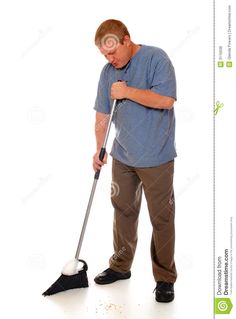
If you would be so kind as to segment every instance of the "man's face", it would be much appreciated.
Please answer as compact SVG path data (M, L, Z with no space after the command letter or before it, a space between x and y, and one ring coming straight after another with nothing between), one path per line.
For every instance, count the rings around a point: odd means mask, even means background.
M132 50L131 41L129 37L125 36L123 41L123 45L118 42L114 45L111 47L103 45L104 46L99 47L100 52L103 54L108 61L110 63L117 69L119 69L123 67L128 63L132 56Z

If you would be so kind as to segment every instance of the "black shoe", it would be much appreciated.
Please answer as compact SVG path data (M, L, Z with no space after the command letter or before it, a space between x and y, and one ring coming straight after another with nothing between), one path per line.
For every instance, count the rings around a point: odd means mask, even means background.
M129 279L131 277L131 273L130 271L126 272L117 272L113 270L110 268L107 269L101 273L97 275L94 279L94 281L98 284L102 285L105 284L109 284L119 280Z
M158 281L155 290L155 298L157 302L170 302L174 300L174 285L175 284L161 281Z

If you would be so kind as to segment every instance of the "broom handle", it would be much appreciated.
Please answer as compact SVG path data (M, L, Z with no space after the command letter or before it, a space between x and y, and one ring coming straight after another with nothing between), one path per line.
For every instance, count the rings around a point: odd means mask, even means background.
M82 245L83 240L87 224L92 204L96 188L97 182L99 178L101 170L97 170L94 176L94 179L89 199L83 224L76 252L75 257L75 259L79 260L79 256ZM117 103L117 102L116 98L113 102L108 124L104 140L102 147L100 151L99 158L102 162L106 153L106 147L111 126L112 120L115 110Z

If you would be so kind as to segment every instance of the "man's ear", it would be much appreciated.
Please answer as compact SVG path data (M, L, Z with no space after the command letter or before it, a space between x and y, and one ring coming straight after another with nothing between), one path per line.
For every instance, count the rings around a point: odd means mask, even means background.
M131 40L129 36L127 35L125 35L123 39L123 45L126 45L128 48L131 44Z

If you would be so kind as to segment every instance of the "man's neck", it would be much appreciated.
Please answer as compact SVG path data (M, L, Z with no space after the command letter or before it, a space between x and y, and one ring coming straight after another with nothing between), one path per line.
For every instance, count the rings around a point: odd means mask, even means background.
M135 45L137 44L132 43L132 56L130 57L133 57L139 50L141 46L139 45Z

